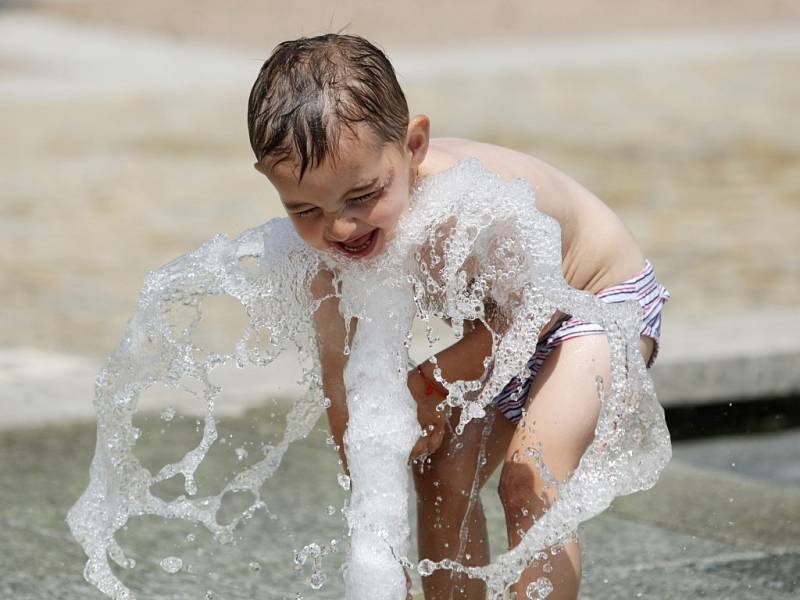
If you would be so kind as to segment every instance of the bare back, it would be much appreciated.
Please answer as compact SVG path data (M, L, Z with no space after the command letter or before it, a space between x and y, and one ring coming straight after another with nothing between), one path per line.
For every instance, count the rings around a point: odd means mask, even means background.
M566 281L574 288L595 292L630 278L641 270L646 260L633 236L618 217L600 199L563 173L539 159L519 152L493 145L453 138L432 138L428 154L420 169L420 177L429 176L447 169L463 158L477 157L486 168L506 179L522 177L529 181L535 193L538 210L556 219L561 226L563 271Z

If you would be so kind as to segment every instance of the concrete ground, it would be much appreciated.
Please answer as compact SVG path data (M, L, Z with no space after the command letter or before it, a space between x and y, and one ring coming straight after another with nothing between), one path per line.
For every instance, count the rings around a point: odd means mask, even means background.
M675 443L675 457L653 490L618 499L610 510L585 524L580 533L585 553L581 599L649 598L655 600L706 598L718 600L796 599L800 586L800 432L795 429L778 434L735 436ZM345 496L335 482L338 469L333 451L325 445L322 423L312 436L291 448L277 477L265 489L271 517L261 512L243 530L235 546L218 546L199 529L163 520L133 519L120 540L139 565L122 577L142 598L164 600L198 598L207 590L215 591L215 598L237 599L268 598L342 598L341 582L336 571L343 556L327 558L324 565L330 581L317 593L308 586L309 571L294 572L291 553L313 540L321 544L343 537L342 515L325 507L342 505ZM90 424L12 430L0 434L0 491L0 597L20 600L101 598L99 594L81 579L84 557L67 530L63 515L87 483L87 466L94 448L94 430ZM243 417L222 419L221 431L229 443L213 449L200 479L201 488L211 479L219 480L238 463L233 449L259 445L276 433L267 409L252 410ZM137 453L146 467L193 440L194 420L177 419L168 424L154 415L138 421L143 430L143 449ZM504 548L504 522L494 480L489 482L483 495L493 549ZM169 576L158 569L158 560L168 555L180 556L187 566L179 575Z
M122 335L145 271L193 248L219 230L232 235L278 214L275 199L251 168L242 112L251 81L264 54L253 31L242 45L207 32L194 38L181 29L164 38L164 27L183 28L194 18L148 21L137 11L106 18L107 3L81 2L39 12L0 9L0 211L0 290L3 300L0 341L0 479L14 484L0 486L0 598L98 598L81 579L82 559L63 522L64 513L84 487L94 442L91 400L94 374ZM788 3L742 3L757 13L713 23L687 8L667 30L633 23L618 28L627 35L610 38L597 17L591 39L550 15L550 32L574 37L509 37L504 45L461 45L455 33L442 50L390 41L411 105L431 114L438 134L481 138L538 154L578 178L624 217L674 296L667 308L663 349L654 373L661 401L675 407L800 394L800 247L796 233L800 225L800 122L794 117L800 97L797 7ZM792 598L800 588L800 433L789 431L676 442L674 460L653 491L618 500L613 509L587 524L583 598ZM265 596L274 579L238 569L276 538L257 533L216 566L219 578L176 582L148 570L134 578L147 598L197 597L199 586L231 590L224 598ZM267 386L263 374L250 370L230 376L222 414L234 431L250 431L250 411L298 392L291 370L277 364ZM336 465L321 443L321 434L296 450L291 467L302 481L335 480ZM496 548L503 544L500 507L490 492L486 500ZM307 529L285 516L299 532L339 531L341 523L312 518ZM154 394L147 406L155 414L172 399ZM341 504L341 498L318 488L318 504ZM52 16L78 10L83 26ZM221 329L242 317L223 313L216 317ZM148 541L163 530L146 525L140 537ZM311 593L289 577L283 589ZM93 26L98 21L131 27L127 30ZM275 569L287 569L290 559L275 558ZM498 35L494 32L472 32L483 40ZM298 541L281 538L288 553ZM285 497L286 515L298 498Z

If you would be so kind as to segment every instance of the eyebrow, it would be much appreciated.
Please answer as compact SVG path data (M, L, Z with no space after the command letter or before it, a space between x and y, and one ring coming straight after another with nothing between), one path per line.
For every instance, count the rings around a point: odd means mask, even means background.
M356 186L345 193L342 197L342 199L352 194L364 191L371 188L377 184L380 179L377 177L372 180L364 184ZM311 204L307 202L283 202L285 208L291 210L307 206L311 206Z

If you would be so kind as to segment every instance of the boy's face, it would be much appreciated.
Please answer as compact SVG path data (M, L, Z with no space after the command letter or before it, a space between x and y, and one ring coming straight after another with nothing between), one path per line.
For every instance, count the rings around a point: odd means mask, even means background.
M340 140L336 160L327 159L315 168L309 168L299 182L297 164L291 159L276 163L266 160L255 164L256 169L265 175L275 187L296 230L302 239L314 248L358 259L376 255L381 252L393 234L396 223L409 207L411 188L417 169L427 153L429 125L427 117L417 117L411 120L405 144L401 147L395 144L382 145L375 134L365 125L356 126L354 135L345 128Z

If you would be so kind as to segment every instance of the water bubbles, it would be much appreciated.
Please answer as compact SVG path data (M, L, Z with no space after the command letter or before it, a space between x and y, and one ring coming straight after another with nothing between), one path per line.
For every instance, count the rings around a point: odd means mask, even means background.
M315 590L318 590L322 588L327 580L327 576L322 571L312 573L309 582L310 586Z
M550 580L544 577L541 577L533 582L529 583L526 589L526 597L530 600L540 600L548 597L554 590L553 585Z
M192 496L196 495L198 490L197 485L193 477L187 475L185 478L185 482L184 487L187 495Z
M242 447L239 447L235 449L235 453L239 461L243 461L248 457L248 453L246 449Z
M260 563L255 561L253 561L248 563L248 568L250 572L254 573L258 573L261 571L262 567Z
M340 472L337 476L338 483L345 491L350 490L351 486L351 480L349 476Z
M328 516L332 516L336 513L336 509L333 505L329 505L326 510L326 512Z
M294 562L298 567L304 565L309 557L315 559L323 555L323 551L319 544L313 542L303 547L305 548L295 553Z
M172 574L178 573L181 569L183 565L183 561L178 557L173 556L169 556L161 560L160 563L161 568L166 572Z
M161 413L160 417L162 420L167 422L172 421L176 414L176 410L172 407L168 407Z
M196 541L196 536L194 533L190 533L186 535L186 541L190 543Z
M436 568L435 563L429 559L424 559L419 562L417 566L417 570L422 577L428 576L432 574Z

